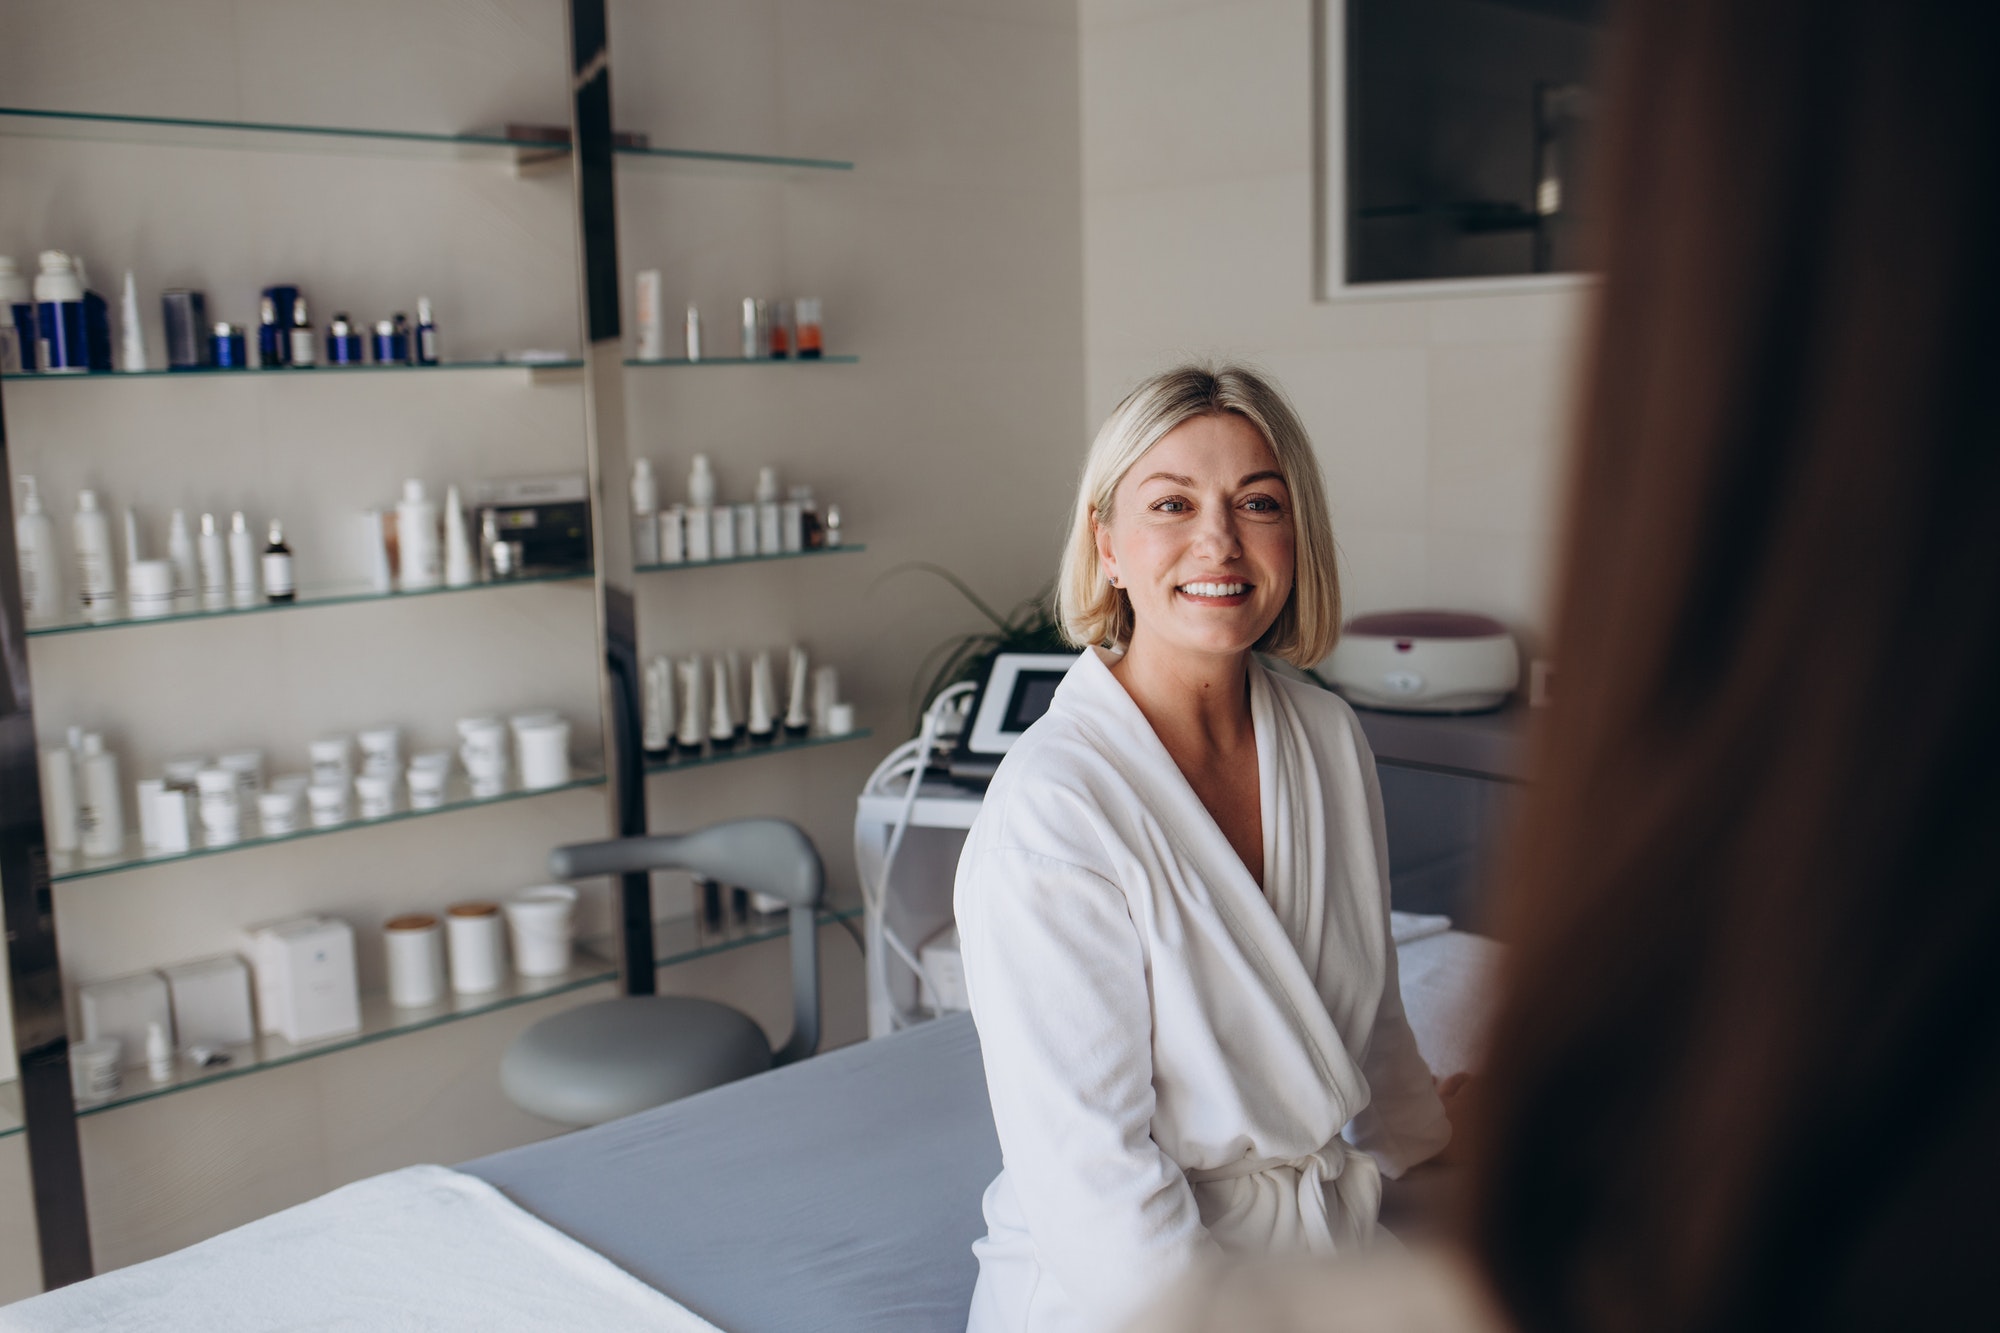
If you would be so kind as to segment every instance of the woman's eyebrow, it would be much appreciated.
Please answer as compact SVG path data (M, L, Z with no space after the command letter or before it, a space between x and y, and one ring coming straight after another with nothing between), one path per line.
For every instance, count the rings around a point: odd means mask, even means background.
M1156 472L1145 477L1139 484L1143 485L1155 481L1165 481L1169 483L1186 487L1190 487L1194 484L1191 478L1184 476L1162 472Z
M1274 480L1283 484L1285 479L1280 471L1272 470L1266 470L1247 475L1238 483L1239 487L1246 486L1259 481Z

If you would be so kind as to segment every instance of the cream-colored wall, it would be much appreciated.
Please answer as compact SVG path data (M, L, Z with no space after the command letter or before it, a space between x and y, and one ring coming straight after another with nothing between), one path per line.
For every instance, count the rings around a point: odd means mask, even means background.
M1248 360L1275 375L1300 409L1327 472L1350 612L1440 605L1494 614L1516 628L1531 651L1542 639L1572 355L1583 297L1576 293L1321 301L1314 296L1313 0L1081 0L1086 345L1090 420L1099 421L1139 377L1185 358Z
M873 741L651 781L654 828L758 811L792 816L814 833L840 892L852 896L851 801L869 767L902 735L916 660L976 617L935 581L883 572L919 558L948 566L1008 605L1045 582L1085 414L1076 10L1070 0L994 7L895 0L621 0L612 6L615 119L664 143L853 159L857 171L792 182L626 170L619 180L625 273L661 267L669 304L699 300L714 350L728 346L732 304L746 294L821 296L831 350L859 353L857 367L656 371L629 375L631 450L657 461L671 499L695 450L714 456L726 499L743 498L763 462L841 506L859 556L652 578L641 587L641 634L647 652L805 643L839 668ZM260 285L299 280L322 324L336 307L371 318L433 296L450 356L578 343L571 198L561 173L517 181L500 167L397 157L0 138L0 253L80 250L101 290L137 269L157 359L159 288L201 286L216 317L252 324ZM176 505L284 516L304 582L359 572L352 513L392 499L401 480L581 469L581 397L577 387L470 373L255 382L181 381L5 386L10 460L66 512L81 484L145 513L156 542ZM265 745L278 772L301 768L309 737L391 719L440 744L454 715L539 702L561 706L593 746L596 712L591 598L579 587L531 587L430 600L35 640L31 665L44 737L75 721L107 729L135 778L172 753ZM0 76L8 103L49 108L458 131L513 119L565 119L562 9L557 0L162 0L21 0L7 7ZM418 1160L455 1161L545 1134L497 1090L497 1052L528 1021L581 996L505 1012L83 1120L92 1228L104 1267L154 1255L362 1175ZM361 930L364 985L380 984L378 921L395 910L536 883L549 845L602 832L602 795L582 792L58 886L56 915L71 984L229 949L239 925L309 907L341 913ZM667 974L667 984L744 1003L777 1031L785 1025L783 950L765 945ZM860 1036L860 985L845 935L827 933L829 1040ZM0 1144L0 1229L20 1226L26 1189ZM32 1289L29 1257L0 1273L0 1297ZM683 909L683 887L662 881L661 911Z

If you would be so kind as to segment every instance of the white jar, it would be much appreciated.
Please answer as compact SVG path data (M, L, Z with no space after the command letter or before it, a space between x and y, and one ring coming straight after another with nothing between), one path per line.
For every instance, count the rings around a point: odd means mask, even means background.
M238 775L226 768L208 767L196 773L199 818L202 828L204 845L210 847L229 845L241 840L242 802Z
M523 977L545 977L559 975L568 969L570 962L576 889L565 885L546 885L528 890L504 903L516 972Z
M68 1051L73 1093L78 1102L93 1102L109 1097L119 1090L121 1043L117 1038L99 1038L70 1043Z
M394 775L383 775L364 773L353 780L357 800L359 817L363 819L379 819L394 813L395 805L396 779Z
M447 908L446 919L451 983L453 991L460 994L479 994L498 989L503 978L503 949L501 913L497 904L485 901L470 901L454 904Z
M343 782L338 785L315 784L308 788L306 794L312 826L316 828L330 827L346 822L350 816L349 785Z
M350 737L334 736L315 740L309 743L309 753L312 784L318 786L337 786L344 789L353 776L352 751Z
M393 777L402 771L400 729L392 726L363 730L357 737L362 757L360 772L364 774Z
M260 792L256 798L262 834L266 837L277 837L295 832L299 824L299 792L288 787Z
M448 769L443 766L412 763L407 774L410 809L415 810L435 809L445 804Z
M559 720L521 728L516 733L522 787L529 790L559 787L571 780L569 757L570 728L568 723Z
M437 916L427 913L409 913L390 919L384 926L390 1002L397 1007L416 1007L434 1004L442 997L445 968L444 929Z

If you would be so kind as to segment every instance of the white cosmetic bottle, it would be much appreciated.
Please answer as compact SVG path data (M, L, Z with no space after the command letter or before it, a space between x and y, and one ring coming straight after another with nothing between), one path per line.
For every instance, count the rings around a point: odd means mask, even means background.
M135 276L129 269L124 277L120 316L122 363L121 369L128 373L145 372L148 368L143 330L140 316Z
M646 567L659 564L661 559L658 513L659 501L657 481L650 459L641 458L634 461L632 485L632 508L633 558L636 565Z
M783 549L779 486L774 468L767 466L759 469L755 492L758 520L758 554L766 556L779 555Z
M29 475L20 478L23 493L15 532L25 618L32 622L56 617L61 607L59 560L56 554L53 524L43 509L35 479Z
M441 580L438 517L437 505L428 499L421 479L407 479L404 484L403 498L397 505L399 588L405 592L436 588Z
M238 608L255 606L258 596L258 567L257 554L244 511L235 511L232 515L228 541L228 559L231 601Z
M692 459L688 488L689 501L686 517L686 557L689 562L704 562L713 558L712 532L712 512L715 501L716 482L708 457L704 454L695 454Z
M469 586L476 581L477 573L464 507L457 486L448 486L444 522L444 580L447 586L457 588Z
M229 597L229 579L224 541L213 513L204 513L201 518L200 531L198 539L198 569L202 603L205 609L212 610L226 607Z
M74 543L79 569L79 590L86 615L105 616L114 612L116 595L111 534L108 517L100 508L94 490L84 489L78 494L78 508L74 524Z
M666 357L662 304L662 276L660 270L647 270L637 273L635 311L638 334L636 359L643 361L661 361Z
M168 557L173 573L173 599L176 609L190 609L195 602L199 578L196 551L186 512L180 508L171 512L168 545Z
M116 756L104 748L102 735L88 732L83 738L79 767L79 824L81 848L86 857L107 857L115 855L122 849L124 839L122 800Z

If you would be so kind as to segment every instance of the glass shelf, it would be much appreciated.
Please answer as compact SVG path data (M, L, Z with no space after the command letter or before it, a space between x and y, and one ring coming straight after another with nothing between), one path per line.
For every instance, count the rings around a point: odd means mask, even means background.
M446 587L406 592L382 592L372 589L329 589L321 591L301 591L294 601L283 603L262 602L249 606L182 610L167 615L144 617L118 615L96 620L84 620L79 612L75 618L49 623L30 623L27 634L31 638L127 627L239 618L245 616L374 602L392 602L449 594L459 594L521 586L581 581L592 577L589 569L584 569L471 584L463 587Z
M769 555L753 555L732 557L727 559L636 565L634 569L635 574L647 574L686 571L750 564L758 564L861 552L867 549L863 543L844 543L836 547L817 548Z
M568 162L568 144L528 142L507 137L496 131L452 134L300 124L92 113L0 106L0 134L24 137L87 139L200 147L270 148L497 163L521 172ZM679 170L750 172L762 175L808 171L852 171L853 163L840 160L664 147L618 147L615 155L633 164Z
M574 372L584 364L581 360L520 361L493 359L488 360L442 362L432 365L386 364L322 365L309 367L152 369L134 372L119 371L74 373L14 372L0 377L7 382L86 383L171 379L179 380L224 377L253 381L281 378L330 378L369 373L422 373L452 371L513 371L534 383L544 373Z
M646 359L628 358L623 363L626 367L645 369L670 367L687 368L694 367L729 366L808 367L818 365L850 365L859 363L859 355L827 355L816 358L772 358L704 357L699 360L689 360L685 358Z
M130 870L286 843L306 838L374 827L505 802L602 785L606 780L601 772L586 770L560 786L509 790L491 797L470 795L464 776L454 776L447 789L447 799L438 806L426 809L399 808L387 816L370 819L355 818L339 824L321 827L303 826L286 834L245 836L238 841L218 846L197 845L180 852L147 852L134 835L121 855L103 858L87 858L75 853L50 853L51 880L57 883L85 879Z
M395 1008L381 992L362 995L360 1031L298 1046L271 1034L229 1049L229 1064L197 1069L182 1055L171 1078L156 1081L142 1068L124 1069L120 1091L102 1100L78 1103L78 1115L90 1115L433 1028L615 980L617 973L610 940L579 941L570 967L560 975L529 979L510 974L497 990L474 995L450 995L431 1006ZM726 918L710 925L692 916L680 916L655 922L656 967L664 968L787 936L786 917ZM18 1082L0 1083L0 1139L21 1132L22 1122ZM818 915L821 926L861 916L859 906L824 907Z
M800 739L781 739L769 744L755 745L743 740L732 748L720 750L706 747L696 755L666 759L648 758L644 769L648 775L679 772L735 761L812 749L868 738L873 732L867 728L858 728L836 736L810 736Z

